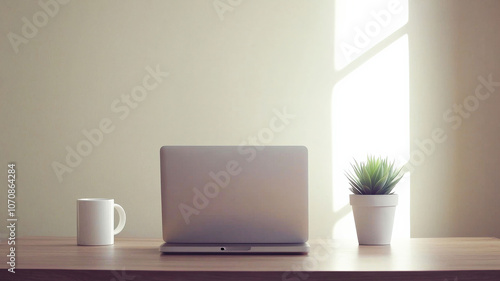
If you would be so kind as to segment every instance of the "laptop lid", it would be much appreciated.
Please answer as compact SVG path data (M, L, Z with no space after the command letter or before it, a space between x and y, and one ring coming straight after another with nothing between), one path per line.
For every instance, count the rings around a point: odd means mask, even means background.
M165 146L160 149L162 217L163 238L166 243L305 243L308 238L308 175L307 148L302 146Z

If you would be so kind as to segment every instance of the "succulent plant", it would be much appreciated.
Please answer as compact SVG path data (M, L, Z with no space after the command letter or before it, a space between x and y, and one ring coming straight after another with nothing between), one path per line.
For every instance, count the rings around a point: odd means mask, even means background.
M392 190L401 179L403 177L402 168L395 168L395 161L389 163L388 158L383 159L380 157L368 156L366 163L364 162L359 163L355 160L351 163L352 171L347 171L345 174L349 181L351 187L350 188L351 192L358 195L376 195L393 194Z

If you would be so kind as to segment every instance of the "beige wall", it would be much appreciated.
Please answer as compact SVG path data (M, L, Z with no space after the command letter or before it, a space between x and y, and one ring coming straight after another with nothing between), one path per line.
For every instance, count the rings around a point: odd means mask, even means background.
M416 140L424 141L429 138L434 130L441 129L448 138L442 143L436 143L434 152L428 154L422 165L415 169L411 179L411 231L413 236L495 236L500 237L500 204L500 141L500 16L500 1L461 1L412 1L410 7L411 34L410 39L411 127L412 151L419 150ZM482 75L487 81L489 74L497 84L492 91L483 86L478 77ZM462 112L455 112L454 104L464 107ZM480 87L477 95L475 91Z
M239 145L268 127L276 111L285 111L294 116L284 130L275 134L270 144L298 144L308 146L310 155L311 215L311 236L328 236L329 229L323 227L320 216L329 210L330 202L322 199L330 190L330 107L333 29L331 18L333 2L327 1L243 1L219 18L212 1L74 1L60 6L58 13L15 53L6 35L10 32L22 35L23 17L30 19L41 9L37 1L1 1L0 6L1 117L0 122L2 130L0 163L18 162L18 235L52 235L71 236L76 234L76 199L83 197L112 197L127 210L128 222L121 236L161 237L159 150L162 145ZM66 146L73 148L86 139L81 130L97 129L103 119L114 131L105 134L101 143L70 172L63 174L60 183L51 166L54 161L65 164ZM143 85L147 66L170 74L159 83L146 79L148 84L157 85L127 116L121 96L130 94L134 87ZM1 218L6 216L6 207L0 209ZM6 201L6 192L0 192L2 202ZM5 173L1 173L2 182L6 182Z
M127 210L128 222L122 236L160 237L159 147L171 144L205 144L238 145L265 129L276 111L285 110L295 116L282 132L276 132L270 144L302 144L308 146L310 155L310 237L329 237L332 229L331 182L331 126L330 97L333 85L333 59L334 1L255 1L243 1L219 17L211 1L73 1L61 5L49 20L14 50L7 36L10 32L22 35L25 17L30 21L43 10L37 1L2 0L0 5L0 94L1 164L16 161L18 172L18 235L75 235L75 199L82 197L112 197ZM456 131L441 117L445 111L475 91L478 75L493 74L494 80L500 81L500 24L497 15L500 10L500 2L489 1L411 1L410 6L410 48L412 140L427 138L436 127L446 130L448 137L412 174L412 236L500 236L497 178L500 158L497 92L481 104ZM97 129L103 121L103 137L86 156L59 180L52 167L54 161L66 165L67 145L73 150L86 139L82 131ZM140 89L145 80L149 89L140 102L127 104L126 96ZM148 67L170 74L148 80ZM7 192L0 192L0 201L5 202ZM0 216L6 218L6 208L1 207ZM412 149L419 149L413 140Z

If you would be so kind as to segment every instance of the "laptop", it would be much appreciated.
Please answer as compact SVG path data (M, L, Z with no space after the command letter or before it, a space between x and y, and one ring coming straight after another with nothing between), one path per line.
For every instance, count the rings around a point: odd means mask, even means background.
M308 155L307 148L303 146L163 146L160 150L161 178L162 225L164 244L160 246L160 252L167 253L292 253L303 254L309 252L308 237Z

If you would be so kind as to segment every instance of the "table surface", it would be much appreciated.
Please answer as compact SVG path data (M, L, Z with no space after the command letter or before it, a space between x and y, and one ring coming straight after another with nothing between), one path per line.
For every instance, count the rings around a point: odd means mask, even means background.
M483 271L500 280L500 239L494 238L425 238L398 240L387 246L359 246L356 240L310 240L311 250L308 255L241 255L229 254L207 255L165 255L158 251L162 239L116 238L114 246L76 246L76 238L48 237L27 237L16 239L16 270L52 271L57 270L102 271L208 272L279 272L282 280L304 280L305 272L321 272L325 273L348 272L447 272L448 281L454 280L459 272L474 272ZM8 248L6 242L1 242L1 255L5 261ZM0 266L5 273L8 266L4 260ZM287 273L292 279L285 278ZM458 280L468 280L464 278Z

